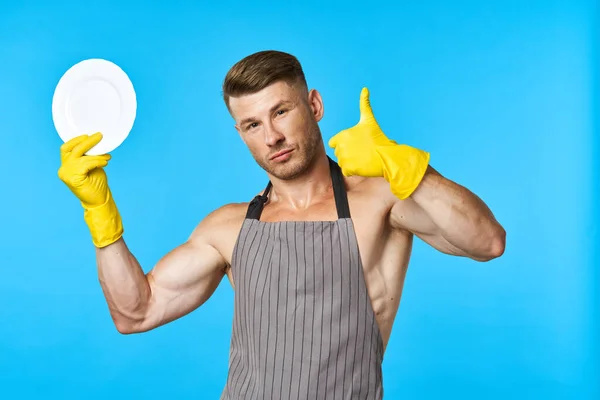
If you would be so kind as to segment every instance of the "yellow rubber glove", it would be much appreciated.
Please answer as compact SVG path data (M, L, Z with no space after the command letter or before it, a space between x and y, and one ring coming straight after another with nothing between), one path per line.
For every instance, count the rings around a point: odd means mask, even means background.
M407 199L419 185L427 169L430 158L429 153L404 144L399 144L386 137L376 120L372 111L369 99L369 90L363 87L360 98L360 121L354 126L340 132L330 139L329 146L333 148L342 172L346 176L356 175L367 177L383 177L389 182L392 192L400 199Z
M92 135L82 135L65 142L61 147L61 165L58 171L58 176L75 195L79 199L84 210L84 219L90 231L94 245L100 248L115 242L123 235L122 221L108 185L106 173L103 169L110 159L110 155L88 156L84 154L103 139L100 133Z

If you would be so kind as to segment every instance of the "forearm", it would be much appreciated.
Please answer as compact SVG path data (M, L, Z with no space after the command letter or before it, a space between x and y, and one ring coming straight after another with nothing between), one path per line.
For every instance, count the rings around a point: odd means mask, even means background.
M104 248L97 248L96 252L99 280L109 308L111 316L118 330L123 333L129 333L134 331L134 327L141 325L145 318L151 296L151 290L149 282L139 263L127 247L122 238L116 242Z
M441 236L449 243L471 258L484 261L500 256L504 250L505 231L495 218L488 206L476 195L464 187L443 177L433 169L429 167L423 179L411 197L429 217L438 229Z

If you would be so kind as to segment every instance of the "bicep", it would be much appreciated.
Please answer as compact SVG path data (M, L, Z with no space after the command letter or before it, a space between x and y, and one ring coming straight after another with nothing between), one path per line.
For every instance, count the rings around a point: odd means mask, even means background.
M464 252L446 240L438 226L433 221L425 211L413 200L409 199L396 201L392 207L390 213L390 224L393 229L402 229L410 232L440 252L451 255L460 256L465 256Z
M148 278L152 292L148 315L149 324L155 326L161 325L186 315L206 302L215 291L225 274L226 262L220 253L211 245L201 240L190 240L164 256L148 274Z

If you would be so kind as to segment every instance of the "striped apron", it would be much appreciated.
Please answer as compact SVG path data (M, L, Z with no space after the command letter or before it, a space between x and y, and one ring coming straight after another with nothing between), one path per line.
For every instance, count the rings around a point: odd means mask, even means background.
M336 221L295 221L261 222L260 216L272 185L270 181L263 194L256 196L250 204L233 252L231 269L235 286L234 310L228 376L221 400L256 399L302 399L307 400L330 399L362 399L377 400L383 398L382 370L383 342L366 287L359 250L351 218L342 174L338 164L329 158L330 169L338 216Z

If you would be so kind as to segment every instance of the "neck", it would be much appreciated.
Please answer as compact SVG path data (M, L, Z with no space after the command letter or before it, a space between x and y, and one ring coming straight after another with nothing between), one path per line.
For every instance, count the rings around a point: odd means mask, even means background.
M292 180L280 180L271 176L272 188L270 197L272 201L288 204L291 209L305 209L310 207L315 201L319 201L323 196L332 190L332 185L329 162L327 155L324 151L317 153L308 169L300 176Z

